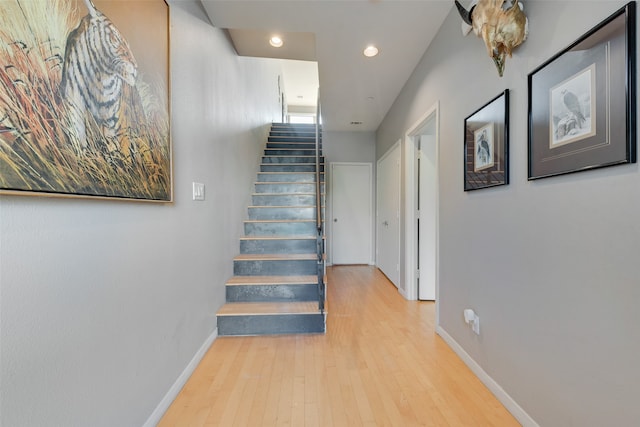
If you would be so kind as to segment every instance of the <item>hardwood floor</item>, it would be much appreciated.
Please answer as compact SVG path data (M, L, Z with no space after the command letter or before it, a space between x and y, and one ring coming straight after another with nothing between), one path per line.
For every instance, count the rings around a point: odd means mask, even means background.
M159 426L409 426L519 426L517 422L434 331L435 305L429 302L404 301L393 285L373 266L340 266L328 268L328 315L326 335L310 335L263 337L223 337L216 340L161 421Z

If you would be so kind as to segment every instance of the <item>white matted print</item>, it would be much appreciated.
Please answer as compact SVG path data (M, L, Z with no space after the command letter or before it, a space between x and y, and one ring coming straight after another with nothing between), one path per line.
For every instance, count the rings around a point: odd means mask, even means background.
M494 127L493 123L490 123L474 131L474 142L475 140L474 149L474 171L478 171L493 167L494 165Z
M551 122L549 145L551 149L578 141L596 135L596 92L595 88L596 76L595 64L592 65L574 75L568 79L550 89L550 124Z

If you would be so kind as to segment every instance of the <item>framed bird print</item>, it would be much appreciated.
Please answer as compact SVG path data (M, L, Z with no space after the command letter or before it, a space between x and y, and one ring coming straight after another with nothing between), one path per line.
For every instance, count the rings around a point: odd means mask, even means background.
M91 0L0 0L0 136L0 194L106 198L167 202L172 200L172 179L169 102L169 6L165 0L131 0L127 1Z
M508 184L509 173L508 162L509 116L509 93L508 89L477 110L465 119L464 126L464 190L466 191Z
M636 57L635 2L631 2L603 21L572 44L529 74L528 79L528 179L531 180L636 161L636 106Z

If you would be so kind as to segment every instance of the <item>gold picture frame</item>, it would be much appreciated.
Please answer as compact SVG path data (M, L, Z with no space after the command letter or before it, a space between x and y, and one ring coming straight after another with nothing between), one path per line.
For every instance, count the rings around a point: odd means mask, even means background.
M173 196L170 119L169 32L169 4L164 0L130 0L126 2L94 0L8 0L0 3L0 110L0 194L109 198L169 202Z

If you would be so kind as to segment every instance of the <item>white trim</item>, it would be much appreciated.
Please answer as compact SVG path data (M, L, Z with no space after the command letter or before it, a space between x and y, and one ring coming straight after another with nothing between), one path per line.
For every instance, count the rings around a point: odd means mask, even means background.
M435 123L435 132L436 155L438 171L436 171L436 181L440 176L439 167L440 163L439 158L440 133L439 118L439 101L432 106L405 132L404 142L405 150L405 281L406 297L410 300L418 300L416 273L418 266L416 260L417 241L416 218L416 199L417 187L415 182L416 174L416 162L417 151L414 139L431 120ZM436 204L435 208L436 228L436 273L436 325L439 325L439 206L439 182L436 182Z
M481 366L440 326L436 326L436 331L443 339L462 360L480 380L496 397L523 427L540 427L534 420L487 372L483 370Z
M144 427L154 427L159 423L163 416L180 392L200 362L206 353L218 336L218 329L216 328L210 336L206 340L180 375L160 402L143 426Z

